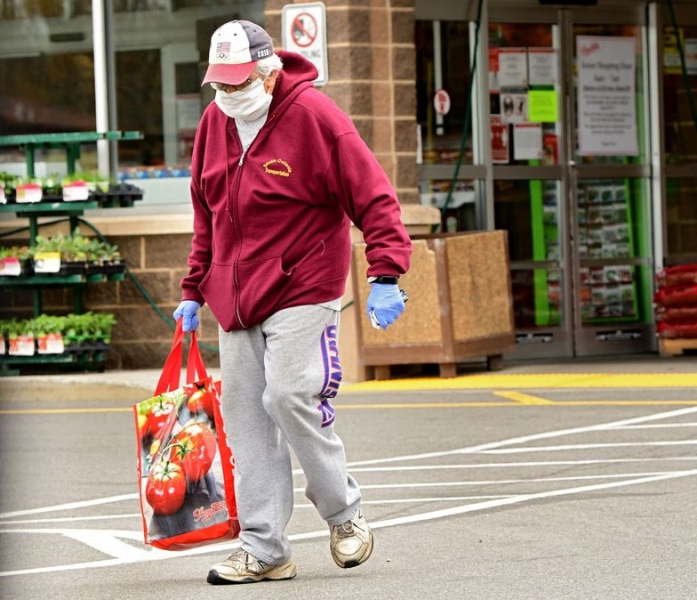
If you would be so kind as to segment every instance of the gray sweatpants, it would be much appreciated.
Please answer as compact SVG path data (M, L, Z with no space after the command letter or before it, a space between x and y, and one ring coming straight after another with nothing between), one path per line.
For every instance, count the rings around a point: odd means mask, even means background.
M235 466L235 492L241 529L240 538L242 548L267 564L282 564L292 555L285 529L293 512L293 480L289 445L294 450L307 480L305 494L317 509L321 517L331 525L341 524L351 518L359 506L361 496L357 482L348 474L343 443L334 431L334 410L330 401L336 394L341 376L341 369L338 358L338 334L339 312L320 305L307 305L281 310L259 325L247 330L229 332L219 331L222 390L222 412Z

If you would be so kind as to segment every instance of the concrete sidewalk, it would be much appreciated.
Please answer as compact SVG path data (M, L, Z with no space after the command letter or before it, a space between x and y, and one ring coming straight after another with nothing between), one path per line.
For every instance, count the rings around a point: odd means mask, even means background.
M678 385L688 384L697 386L697 360L694 356L672 357L662 357L656 354L633 356L567 359L554 361L505 361L502 371L488 372L483 362L462 363L459 376L450 380L420 376L377 382L381 391L393 387L402 391L410 389L441 388L444 384L463 389L468 388L468 377L474 382L473 375L486 375L484 386L480 384L472 387L497 387L497 380L504 387L509 387L510 375L581 374L613 374L622 375L641 374L643 381L651 380L651 375L657 375L655 383L670 385L670 375L680 374ZM92 400L113 400L138 402L152 396L161 372L155 369L125 371L113 370L102 373L79 373L48 375L27 375L0 378L0 398L5 401ZM344 382L341 388L349 392L352 388L362 390L371 389L365 383ZM534 387L554 387L559 378L550 378L548 384L539 378L533 379ZM219 369L208 369L213 378L219 378ZM531 387L524 384L524 378L517 378L522 387ZM695 375L694 383L685 375ZM185 382L185 373L182 372L181 382Z

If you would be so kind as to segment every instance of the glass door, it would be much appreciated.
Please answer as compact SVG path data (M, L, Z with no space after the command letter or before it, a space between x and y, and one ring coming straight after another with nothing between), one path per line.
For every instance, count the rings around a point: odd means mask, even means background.
M666 216L657 255L663 255L663 267L697 263L697 5L676 4L661 6L656 17L658 58L655 70L657 78L661 81L661 93L656 100L662 119L662 129L656 132L656 137L662 137L665 155L665 163L657 166L662 169L665 203L662 213Z
M576 356L622 354L650 351L655 345L652 308L653 274L651 230L651 174L648 126L648 104L645 17L643 11L629 9L615 12L575 10L567 13L567 52L573 67L566 70L570 100L570 129L568 137L571 264L573 307L574 352Z
M598 7L548 9L543 7L516 10L503 6L490 8L488 32L491 149L495 228L508 230L517 338L515 357L528 358L621 354L647 351L654 347L652 312L651 170L648 146L644 10L626 5L610 12Z
M494 227L508 231L517 344L513 355L522 358L573 356L572 301L568 262L568 176L566 166L566 121L563 32L561 10L541 7L520 9L502 6L490 8L488 32L488 74Z

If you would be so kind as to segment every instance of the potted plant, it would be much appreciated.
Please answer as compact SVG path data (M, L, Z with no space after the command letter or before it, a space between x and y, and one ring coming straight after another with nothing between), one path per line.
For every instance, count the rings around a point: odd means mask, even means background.
M84 331L84 315L71 314L65 315L64 327L62 331L65 345L65 351L71 353L77 353L82 351L82 344L86 338Z
M0 276L11 276L30 275L32 271L31 254L30 249L26 246L11 246L9 247L0 247Z
M91 315L90 324L90 329L92 338L101 348L99 349L106 349L110 346L113 329L116 324L116 319L114 314L110 313L87 313Z
M65 325L65 317L61 316L53 316L42 314L30 321L31 328L36 336L38 354L63 354L65 349L62 333Z
M43 200L50 200L57 201L61 199L62 195L62 188L60 176L57 174L53 174L43 179L42 178L41 183L43 196L42 197Z
M16 191L15 187L19 177L4 171L0 172L0 204L14 203L16 199Z
M36 236L35 244L32 249L35 265L34 269L35 273L54 273L60 275L84 275L87 257L82 239L76 240L72 237L60 233L50 238L42 236Z
M8 353L9 339L9 325L7 321L0 321L0 356L4 356Z
M41 183L39 179L31 177L26 177L24 178L20 178L15 182L16 200L17 203L35 203L41 201L43 194Z
M84 352L108 350L111 342L111 336L117 319L110 313L98 313L88 312L80 315L70 314L65 317L64 337L67 342L66 350L70 352Z
M35 353L35 339L32 327L30 321L22 321L13 319L8 322L8 337L9 341L8 354L11 356L33 356Z

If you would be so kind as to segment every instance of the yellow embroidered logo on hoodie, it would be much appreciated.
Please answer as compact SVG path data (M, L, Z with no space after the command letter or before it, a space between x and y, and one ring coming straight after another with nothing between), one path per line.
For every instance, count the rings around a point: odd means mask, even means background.
M292 171L291 166L285 161L281 159L273 159L263 164L264 169L266 173L273 175L284 177L289 177Z

